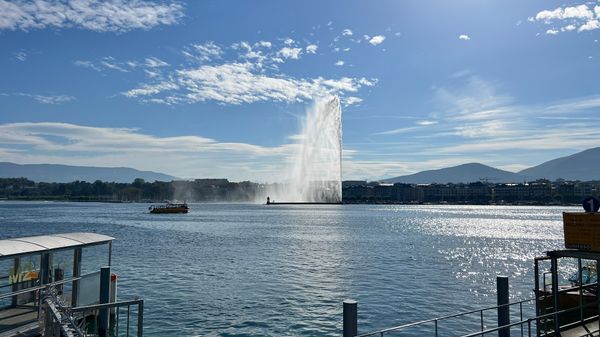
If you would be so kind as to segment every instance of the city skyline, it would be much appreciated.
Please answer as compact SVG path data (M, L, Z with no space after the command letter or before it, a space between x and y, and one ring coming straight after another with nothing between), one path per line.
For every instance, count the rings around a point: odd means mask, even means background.
M302 116L314 100L338 94L342 103L344 146L344 179L380 179L475 161L513 172L598 145L600 126L597 122L600 103L597 81L600 68L600 2L533 1L529 2L413 1L300 3L215 1L185 3L174 1L72 1L0 1L0 70L3 75L0 84L0 161L95 166L122 166L162 172L183 178L222 177L263 182L279 181L296 145Z

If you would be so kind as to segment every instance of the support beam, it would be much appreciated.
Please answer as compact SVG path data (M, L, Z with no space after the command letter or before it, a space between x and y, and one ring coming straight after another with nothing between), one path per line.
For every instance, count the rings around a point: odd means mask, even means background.
M509 286L508 277L504 276L497 276L497 305L503 307L498 307L498 326L505 326L510 324L510 309L508 305L509 303ZM505 328L498 331L498 337L510 337L510 328Z
M357 301L349 299L343 302L343 337L353 337L358 335L357 328Z
M110 297L110 278L111 272L109 266L101 267L100 280L100 304L109 303ZM108 337L109 327L109 308L104 308L99 310L98 323L98 333L99 337Z
M73 278L77 278L81 276L82 247L74 248L73 269ZM72 284L72 306L74 307L78 306L78 299L80 283L80 280L75 280Z

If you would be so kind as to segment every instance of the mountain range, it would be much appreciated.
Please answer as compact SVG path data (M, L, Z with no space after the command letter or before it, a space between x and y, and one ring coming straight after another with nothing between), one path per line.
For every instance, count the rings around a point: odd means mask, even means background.
M130 183L138 177L150 182L157 181L171 181L178 178L166 174L149 171L142 171L130 168L122 167L92 167L74 166L51 164L17 164L6 162L0 162L0 178L15 178L24 177L30 180L38 182L72 182L77 180L82 181L93 182L97 180L101 180L107 182Z
M540 179L548 179L552 181L558 179L588 181L595 180L600 180L600 147L595 147L572 155L551 160L536 166L522 170L516 173L502 170L478 163L470 163L441 169L424 171L414 174L385 179L381 182L390 183L406 183L417 184L440 183L467 183L481 181L487 181L493 183L516 183Z
M493 183L516 183L540 179L555 180L561 178L567 180L579 180L583 181L600 180L600 147L595 147L572 155L551 160L530 168L515 173L495 168L479 163L469 163L441 169L424 171L414 174L385 179L381 182L390 183L408 183L417 184L440 183L467 183L481 181L487 181ZM0 178L13 178L24 177L37 182L70 182L78 180L91 182L98 180L109 182L131 183L135 178L141 178L147 181L169 181L179 179L170 175L149 171L144 171L123 167L90 167L47 164L27 164L23 165L6 162L0 162Z

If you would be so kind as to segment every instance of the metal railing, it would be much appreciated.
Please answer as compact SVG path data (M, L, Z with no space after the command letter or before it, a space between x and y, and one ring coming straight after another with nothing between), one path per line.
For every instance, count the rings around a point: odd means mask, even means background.
M143 299L137 299L76 307L72 307L60 292L59 287L64 284L80 280L82 277L75 277L42 285L35 286L0 295L0 300L10 299L31 293L31 298L27 303L31 305L32 321L38 321L43 329L45 337L76 337L99 336L100 325L99 318L104 311L108 320L106 336L116 337L121 336L127 337L131 336L143 337L143 313L144 303Z
M519 326L521 329L521 336L523 336L524 327L527 326L527 336L531 337L533 332L532 323L534 323L537 328L540 324L540 322L549 319L556 319L561 315L578 310L580 310L585 307L598 306L598 303L591 303L584 305L575 307L530 318L509 324L463 335L460 337L469 337L484 336L493 333ZM596 315L582 320L574 322L561 326L561 331L590 322L597 320L600 316ZM555 336L555 331L551 330L544 330L542 335L542 331L536 330L539 336ZM600 332L600 328L592 331L587 331L586 334L579 336L591 336Z
M56 287L48 285L44 291L44 337L73 337L84 336L83 332L77 323L77 319L73 315L69 307L60 295Z
M0 295L0 299L11 298L11 297L24 294L41 290L45 290L48 286L56 286L68 283L79 280L82 278L80 277L74 277L72 278L65 279L58 281L53 282L43 285L39 285L26 288L11 292Z
M487 311L496 311L500 308L518 306L519 308L519 315L521 322L523 319L523 304L526 303L534 302L536 298L532 298L502 305L493 306L475 310L444 316L426 320L419 321L385 329L357 335L357 337L363 337L378 336L382 337L388 334L395 333L410 328L432 324L433 328L434 336L438 336L440 322L447 320L475 314L479 314L479 320L480 332L486 331L485 328L485 320L484 313ZM521 336L524 336L524 332L522 327L521 332Z
M143 317L144 299L133 299L135 300L122 301L110 303L85 306L70 308L74 315L80 316L83 324L81 326L84 333L83 336L98 335L99 329L101 325L99 321L100 314L102 310L107 310L110 312L109 319L109 335L113 337L123 336L125 337L132 336L143 337Z

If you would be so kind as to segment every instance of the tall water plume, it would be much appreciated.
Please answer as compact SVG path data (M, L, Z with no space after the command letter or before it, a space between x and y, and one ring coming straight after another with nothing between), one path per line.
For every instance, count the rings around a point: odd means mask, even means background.
M284 202L318 202L337 203L342 201L341 173L342 169L342 138L340 101L338 97L334 97L328 100L317 100L308 110L302 125L302 131L299 138L299 145L287 173L286 183L278 187L278 191L273 191L273 200Z

